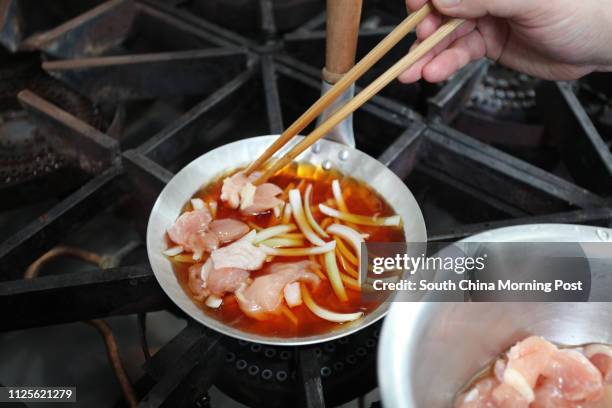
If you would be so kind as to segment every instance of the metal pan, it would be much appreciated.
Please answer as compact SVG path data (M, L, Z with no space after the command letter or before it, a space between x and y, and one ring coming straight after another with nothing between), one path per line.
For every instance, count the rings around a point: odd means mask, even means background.
M204 185L234 169L245 167L268 147L278 135L270 135L246 139L222 146L199 157L176 174L159 195L150 215L147 231L147 247L149 259L154 273L160 285L173 302L192 318L208 327L227 335L252 342L275 345L303 345L327 341L348 335L379 320L387 312L387 303L383 304L363 318L351 323L339 325L332 331L322 334L309 336L288 338L263 336L246 332L225 324L206 314L194 304L181 287L173 271L171 263L162 253L166 246L165 233L179 215L184 204ZM412 242L426 242L426 230L423 217L415 198L403 182L379 161L356 149L329 140L322 140L298 157L298 162L307 162L326 169L336 169L366 183L380 194L403 219L406 240ZM286 146L281 151L277 152L277 156L284 154L291 146Z
M384 406L402 408L441 408L450 406L457 391L480 369L515 342L521 340L528 334L540 335L560 344L583 344L591 342L612 343L612 303L598 302L569 303L565 302L453 303L398 302L393 304L383 327L378 352L378 375L381 394ZM496 229L469 237L461 242L572 242L576 243L597 242L612 242L612 229L577 225L551 224L533 224ZM592 276L592 290L609 291L612 284L612 277L610 272Z

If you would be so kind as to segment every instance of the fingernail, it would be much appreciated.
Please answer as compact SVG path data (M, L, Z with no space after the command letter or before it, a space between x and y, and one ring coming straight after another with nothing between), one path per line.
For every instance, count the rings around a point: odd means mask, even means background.
M446 8L454 7L460 4L461 2L461 0L438 0L437 2L439 6Z

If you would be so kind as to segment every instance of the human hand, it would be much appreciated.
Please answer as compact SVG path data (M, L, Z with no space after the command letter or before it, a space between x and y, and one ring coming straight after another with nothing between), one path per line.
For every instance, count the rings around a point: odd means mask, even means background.
M547 0L432 0L437 11L425 18L416 28L417 43L428 37L449 17L460 17L468 19L463 25L399 77L400 82L411 83L422 78L430 82L438 82L446 80L456 71L471 61L484 57L521 72L544 79L557 80L567 80L576 79L594 71L608 71L612 65L612 0ZM417 10L425 4L427 0L405 0L409 11Z

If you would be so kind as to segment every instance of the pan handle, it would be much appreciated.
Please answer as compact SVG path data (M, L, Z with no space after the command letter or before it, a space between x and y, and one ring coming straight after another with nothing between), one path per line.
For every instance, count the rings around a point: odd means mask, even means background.
M362 5L362 0L327 0L326 21L326 63L323 72L323 79L327 82L333 85L339 80L341 76L350 70L354 66L355 61L358 37Z
M326 23L326 62L322 72L322 94L326 93L341 77L353 67L355 63L362 4L362 0L327 0ZM329 132L324 138L341 143L354 148L355 144L352 116L351 115ZM337 109L354 97L355 88L353 84L330 105L318 118L317 124L321 123Z

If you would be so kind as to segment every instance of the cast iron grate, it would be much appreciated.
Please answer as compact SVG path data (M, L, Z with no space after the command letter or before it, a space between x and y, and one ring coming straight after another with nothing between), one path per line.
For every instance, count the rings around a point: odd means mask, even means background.
M43 32L19 32L14 29L27 13L16 0L1 3L0 42L11 51L27 50L41 54L45 72L83 94L94 105L107 126L98 126L69 113L41 91L21 91L18 100L38 126L53 137L63 158L74 161L90 178L66 196L60 197L43 215L34 218L0 243L0 307L4 331L118 315L173 309L158 286L144 257L100 270L58 273L29 280L21 279L27 266L102 211L116 211L133 221L141 235L156 195L175 172L194 158L223 143L259 134L278 133L317 97L324 45L324 5L320 0L287 1L305 12L290 14L281 1L261 0L227 20L228 14L206 9L214 4L240 8L241 2L174 1L170 2L114 0L94 3L89 11L79 10L70 21L43 27ZM425 213L431 240L454 240L490 228L534 222L558 222L612 226L612 158L608 123L609 96L594 91L589 79L576 88L564 83L533 83L507 73L480 61L465 68L442 87L422 84L406 87L395 83L354 115L358 146L387 165L409 184ZM344 402L376 386L375 351L379 324L344 339L314 347L283 349L237 342L190 322L185 330L148 360L145 377L135 384L143 406L208 406L207 391L213 383L235 398L253 406L271 405L261 399L261 392L275 393L279 401L298 400L305 406L318 407ZM394 5L380 1L368 4L360 37L360 54L385 35L398 20L403 2ZM543 159L532 154L544 145L551 152ZM408 37L395 53L400 55L414 39ZM377 67L378 72L394 60L392 54ZM510 112L493 109L509 101ZM357 373L362 385L352 389ZM241 390L231 385L239 379Z

